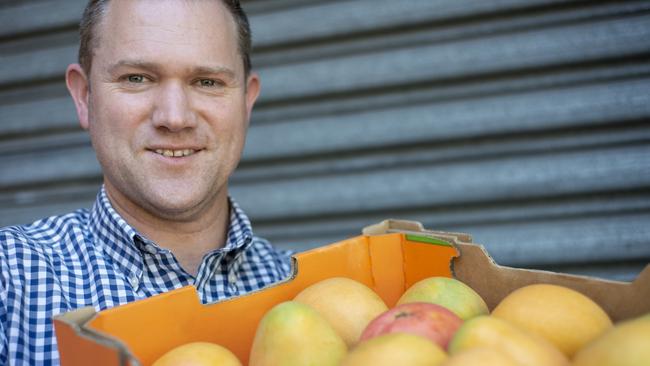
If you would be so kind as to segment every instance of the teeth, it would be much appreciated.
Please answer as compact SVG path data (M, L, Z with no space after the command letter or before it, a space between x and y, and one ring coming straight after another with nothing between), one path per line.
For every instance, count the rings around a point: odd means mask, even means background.
M157 149L154 151L158 154L168 157L178 157L189 156L195 153L195 150L189 149L178 150L164 149Z

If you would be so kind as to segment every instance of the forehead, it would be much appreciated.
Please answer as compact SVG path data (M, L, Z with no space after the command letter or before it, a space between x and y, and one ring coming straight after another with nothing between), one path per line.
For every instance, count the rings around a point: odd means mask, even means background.
M108 5L96 29L97 46L95 50L95 57L101 61L118 58L134 58L162 62L188 62L194 59L212 63L238 62L238 39L235 20L220 0L112 0Z

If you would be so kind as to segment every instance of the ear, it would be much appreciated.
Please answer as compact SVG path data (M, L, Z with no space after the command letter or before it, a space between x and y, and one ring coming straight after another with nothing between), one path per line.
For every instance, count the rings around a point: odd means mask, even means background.
M70 64L66 71L66 85L73 99L76 108L79 121L82 128L87 130L89 126L88 114L89 88L88 78L82 67L78 64Z
M246 100L247 116L250 120L252 109L259 95L261 87L260 79L257 73L252 72L249 76L247 81L246 88L246 94L245 96Z

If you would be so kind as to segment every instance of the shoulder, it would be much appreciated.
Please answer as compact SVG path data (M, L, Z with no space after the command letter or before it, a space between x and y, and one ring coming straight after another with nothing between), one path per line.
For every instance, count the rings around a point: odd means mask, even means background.
M27 225L18 225L0 228L0 258L6 258L13 257L28 253L40 253L47 251L55 250L68 240L65 240L71 236L82 235L87 224L88 210L84 209L80 209L69 214L53 216L39 220Z
M79 262L75 253L85 244L87 210L78 210L73 213L45 218L27 225L19 225L0 228L0 281L2 285L5 298L13 298L14 309L20 309L23 303L17 300L24 296L33 299L54 296L52 292L60 273L70 273L67 268L79 269ZM59 306L62 304L49 302L46 306Z

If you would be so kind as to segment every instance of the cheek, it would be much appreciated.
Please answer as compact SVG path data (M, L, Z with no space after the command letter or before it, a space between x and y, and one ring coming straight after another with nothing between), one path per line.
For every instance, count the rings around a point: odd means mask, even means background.
M215 166L220 165L232 173L232 172L239 163L245 145L246 127L246 123L243 119L232 116L220 116L223 118L214 122L211 126L211 133L214 138L217 154L215 157L219 161Z
M228 120L227 133L224 134L229 136L229 140L230 147L235 154L240 153L244 146L247 129L247 121L242 118L232 118Z
M150 109L150 102L148 97L142 96L112 93L108 91L91 99L91 106L102 106L99 108L91 108L91 112L94 122L105 132L112 134L126 134L135 129L136 125L147 119Z
M89 132L95 149L106 158L109 151L111 156L118 153L121 149L120 146L127 146L133 143L138 129L137 121L142 120L142 111L133 100L130 101L126 98L118 98L114 96L97 95L95 98L91 98L89 113L90 115ZM93 108L96 106L102 106L99 108Z
M245 108L241 108L237 103L230 103L227 105L221 105L217 107L209 108L202 108L202 119L208 122L214 136L223 143L227 143L235 146L242 143L245 136L248 125L245 112Z
M122 125L127 125L143 119L146 115L150 114L152 107L152 102L156 97L150 93L126 93L115 90L109 86L105 86L101 89L98 89L96 94L91 97L91 105L98 106L102 106L94 112L100 119L113 121L113 124Z

